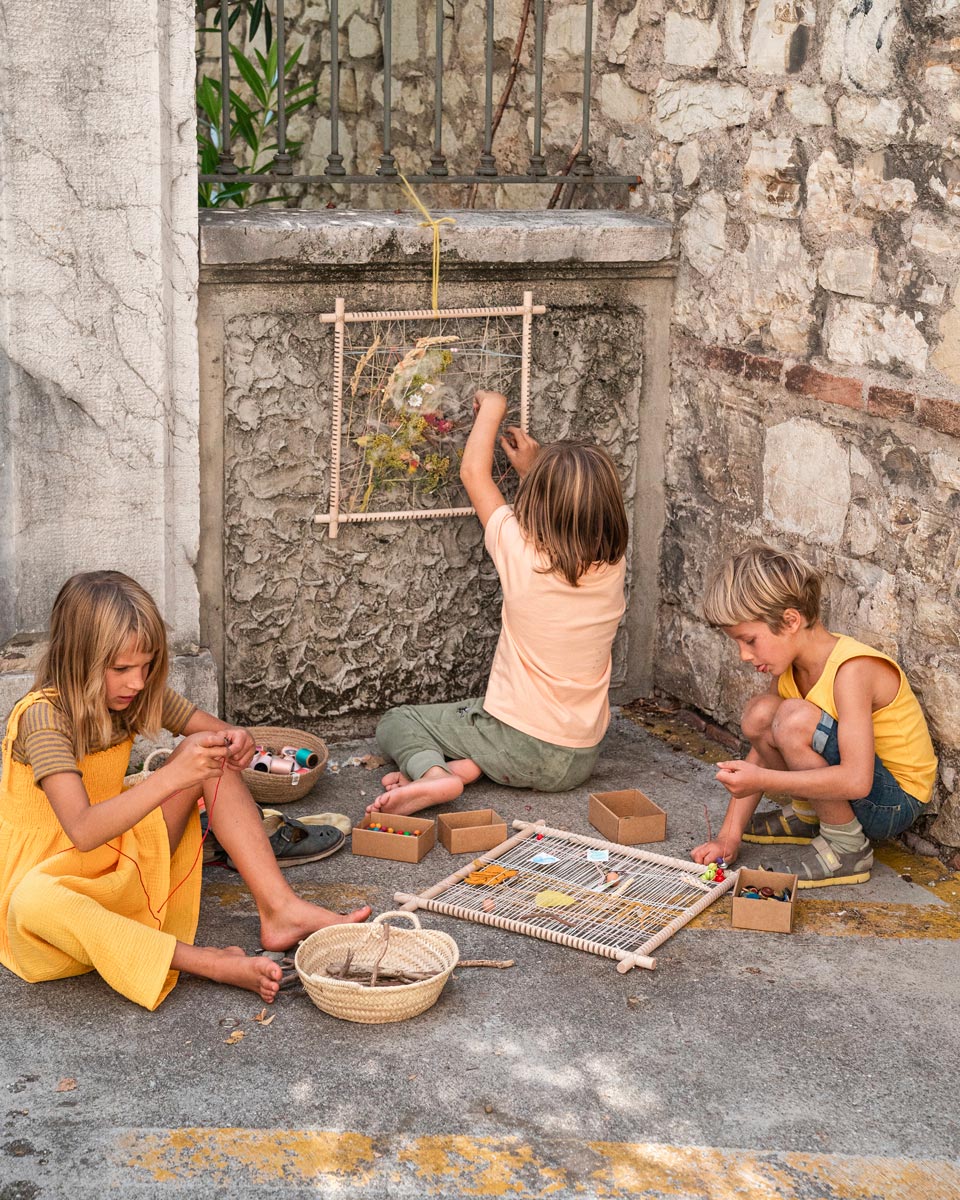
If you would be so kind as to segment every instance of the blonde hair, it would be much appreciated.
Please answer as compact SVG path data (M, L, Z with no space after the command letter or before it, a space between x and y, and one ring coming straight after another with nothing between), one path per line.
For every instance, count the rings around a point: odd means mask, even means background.
M522 532L549 563L548 571L558 574L573 586L595 564L618 562L625 555L629 530L619 479L612 459L601 447L571 442L543 446L520 485L514 504L514 511Z
M795 553L778 550L761 542L749 546L723 563L709 579L703 602L703 610L707 621L714 626L731 626L747 621L763 621L773 633L782 631L784 614L789 608L798 611L805 620L808 628L820 620L822 574Z
M119 715L122 728L130 734L144 732L153 737L159 730L168 663L166 628L153 599L136 581L117 571L99 571L75 574L62 587L52 607L49 643L35 680L34 690L43 690L72 723L75 750L79 760L94 749L109 746L114 734L114 716ZM132 637L138 652L154 656L144 688L124 713L113 714L106 704L106 670L123 652Z

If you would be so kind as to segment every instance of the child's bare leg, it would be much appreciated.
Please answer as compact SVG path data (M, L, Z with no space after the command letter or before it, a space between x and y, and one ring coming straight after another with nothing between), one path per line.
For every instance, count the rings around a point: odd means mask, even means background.
M227 769L220 778L204 782L203 789L210 827L254 896L261 922L261 945L266 949L279 950L288 948L317 929L338 923L365 921L370 914L370 906L364 906L346 915L309 903L295 894L279 868L263 826L262 819L239 772Z
M769 769L782 771L790 769L775 741L773 732L777 714L783 702L780 698L768 693L754 698L746 705L741 720L741 727L743 734L755 752L760 764Z
M827 765L826 760L812 748L812 740L821 716L821 708L802 700L789 700L781 703L773 722L772 734L776 746L785 761L788 770L805 770L821 768ZM811 799L809 803L821 821L831 825L846 824L854 819L854 814L848 798Z
M279 990L282 974L279 964L265 958L247 956L240 947L219 948L194 946L178 941L171 963L172 968L212 980L256 992L267 1003L273 1003Z
M470 759L461 759L445 763L445 769L452 774L459 776L465 784L473 783L483 774L479 766ZM382 777L382 785L385 791L389 791L403 785L408 785L412 782L400 770L389 773Z
M400 815L410 815L426 807L455 800L464 790L464 780L457 774L438 766L432 766L419 779L392 787L376 798L366 811L371 814L379 812Z

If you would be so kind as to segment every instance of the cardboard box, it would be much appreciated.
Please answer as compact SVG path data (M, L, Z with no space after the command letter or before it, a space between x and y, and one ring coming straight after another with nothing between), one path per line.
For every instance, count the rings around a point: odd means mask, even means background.
M761 931L788 933L792 932L796 903L798 877L793 874L741 868L733 891L732 912L732 925L737 928ZM768 887L778 892L788 887L790 894L789 902L766 898L760 900L744 898L741 894L744 888L751 886L759 888Z
M484 809L440 814L438 818L439 835L442 845L452 854L483 852L496 847L507 839L507 824L493 809Z
M588 818L591 825L600 831L606 840L627 845L632 845L663 841L666 837L666 813L639 789L628 789L619 791L590 794Z
M374 815L367 814L352 832L352 854L412 863L419 862L434 847L436 839L436 821L415 817L379 813ZM393 829L393 833L370 829L372 823L381 823ZM413 830L422 830L420 836L415 836ZM411 836L405 836L405 831L409 831Z

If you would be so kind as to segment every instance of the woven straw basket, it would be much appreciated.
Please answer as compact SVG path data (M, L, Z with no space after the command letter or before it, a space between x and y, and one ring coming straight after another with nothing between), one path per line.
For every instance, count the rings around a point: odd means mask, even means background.
M271 747L278 755L284 745L308 749L318 754L320 760L317 767L300 774L298 783L292 784L290 775L275 775L250 769L244 771L243 778L254 799L261 804L275 805L296 801L310 792L325 769L328 753L325 743L318 737L300 730L284 727L251 727L247 730L253 738L256 745Z
M173 753L173 748L159 747L148 754L139 771L124 777L124 789L137 785L146 779L164 763L159 758L164 760Z
M306 991L319 1009L335 1017L361 1023L375 1024L401 1021L420 1014L435 1003L459 959L459 948L453 938L440 931L422 929L415 913L393 911L382 914L368 924L340 924L317 931L303 941L296 953L295 965ZM371 988L355 981L331 978L322 973L326 963L343 961L347 951L352 951L354 964L371 967L382 947L387 928L382 922L395 917L404 917L412 922L414 929L390 927L387 948L380 965L383 969L434 970L440 972L431 978L413 983Z

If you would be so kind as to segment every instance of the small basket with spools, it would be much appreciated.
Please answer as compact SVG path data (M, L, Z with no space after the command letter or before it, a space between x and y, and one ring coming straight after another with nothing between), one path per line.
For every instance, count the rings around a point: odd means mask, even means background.
M390 911L382 914L368 924L337 924L314 932L301 943L295 955L295 966L305 989L316 1006L334 1017L361 1023L375 1024L402 1021L422 1013L435 1003L459 960L459 948L453 938L441 931L423 929L414 912ZM408 919L414 927L410 929L391 926L386 921L399 917Z
M300 730L284 727L251 727L247 730L253 738L258 750L250 766L243 773L244 780L254 799L262 805L274 805L295 801L310 792L325 769L328 757L327 747L320 738Z

